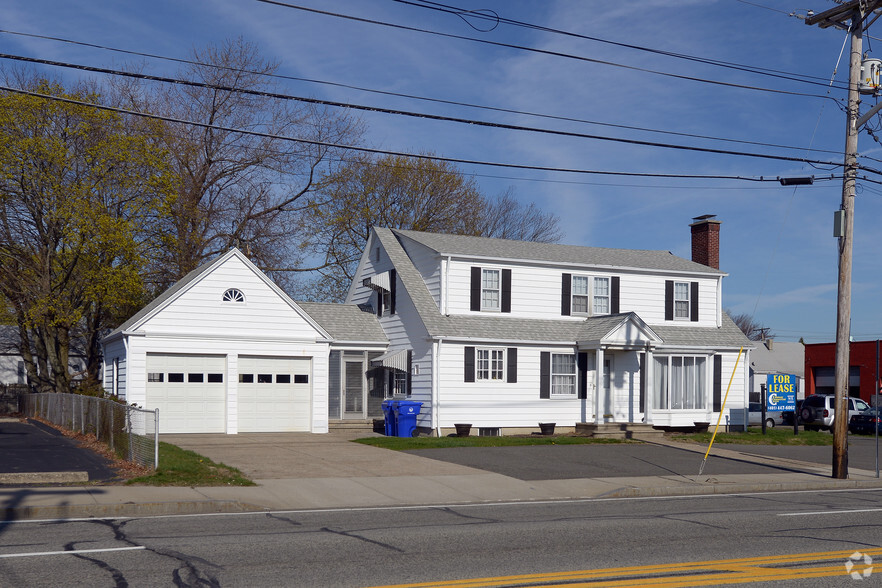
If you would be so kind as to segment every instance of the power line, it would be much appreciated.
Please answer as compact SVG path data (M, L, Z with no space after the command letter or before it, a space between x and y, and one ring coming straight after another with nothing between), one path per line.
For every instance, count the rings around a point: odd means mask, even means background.
M285 100L289 100L325 106L403 116L428 120L457 123L506 130L510 130L539 133L565 137L597 140L632 145L698 152L703 153L795 162L832 168L841 167L842 163L771 154L764 154L648 141L540 128L429 114L310 98L294 96L280 93L229 87L206 83L103 68L6 54L0 54L0 59L4 59L66 68L165 83ZM882 175L880 171L864 167L866 171Z
M331 16L352 21L405 30L488 45L525 51L625 69L684 80L733 88L767 92L786 95L831 99L825 96L732 83L664 72L602 60L560 52L486 40L425 29L337 13L286 3L279 0L255 0L263 3L327 16Z
M39 98L156 120L239 134L307 144L323 147L383 155L388 155L461 164L560 173L613 176L684 179L706 179L737 180L755 182L778 182L777 177L757 177L707 174L680 174L591 170L482 161L379 149L333 143L308 139L283 136L257 131L240 129L205 123L87 102L63 97L44 94L0 85L0 90Z
M326 85L383 95L429 102L546 119L630 130L699 139L775 148L812 151L820 153L839 154L837 150L816 149L753 141L720 137L611 123L563 116L551 115L511 109L422 96L368 88L347 84L279 74L273 74L185 59L127 50L90 43L49 36L0 29L0 33L43 39L93 48L135 56L168 61L183 64L257 75L272 78Z
M436 2L425 0L391 0L397 3L454 15L464 19L466 14L471 18L505 24L610 45L714 66L782 79L813 84L826 85L826 80L819 77L748 65L656 49L628 43L624 43L535 24L501 17L496 13L488 14L478 11L468 10Z

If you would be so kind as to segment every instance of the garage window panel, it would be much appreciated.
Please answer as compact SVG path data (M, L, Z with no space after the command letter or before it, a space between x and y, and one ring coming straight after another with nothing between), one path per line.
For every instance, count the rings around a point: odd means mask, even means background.
M180 383L184 382L184 373L178 373L174 372L168 374L168 381L171 383Z
M204 383L204 373L188 373L188 383Z
M159 383L164 382L164 373L160 372L152 372L148 374L148 382L155 383Z
M308 374L295 374L294 379L294 383L300 384L304 384L309 383L309 378Z
M253 374L247 373L249 374L239 374L239 382L242 383L253 383L254 381L254 374Z
M207 383L223 383L223 374L219 373L208 373L207 376Z
M276 377L276 383L279 384L290 384L291 382L291 375L289 374L277 374Z
M270 384L273 382L273 375L271 374L258 374L257 378L257 382L259 383L263 383Z

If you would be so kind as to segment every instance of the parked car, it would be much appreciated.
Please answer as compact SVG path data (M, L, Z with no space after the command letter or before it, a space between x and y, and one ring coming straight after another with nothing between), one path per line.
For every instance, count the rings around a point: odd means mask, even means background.
M800 418L804 425L805 430L818 430L825 429L832 430L835 414L834 404L835 394L814 394L804 399L800 412ZM859 398L848 398L848 418L866 410L870 408L868 404Z
M756 402L750 402L749 406L748 425L756 425L758 426L762 424L762 413L763 407L762 403ZM781 411L766 411L766 424L767 428L772 428L783 423Z
M882 433L882 410L878 407L872 407L851 417L849 423L849 432L859 434L875 434L876 431Z
M804 400L796 400L795 411L782 411L782 422L784 426L792 427L794 424L794 417L799 422L796 424L803 424L803 423L800 417L801 407Z

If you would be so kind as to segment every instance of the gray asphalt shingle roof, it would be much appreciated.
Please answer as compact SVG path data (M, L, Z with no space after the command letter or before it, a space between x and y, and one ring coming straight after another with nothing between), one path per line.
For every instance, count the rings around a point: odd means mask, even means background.
M358 305L347 304L306 302L297 302L298 306L331 335L335 342L345 343L350 342L376 343L387 344L388 340L376 316L372 309L364 309Z
M633 268L724 275L720 270L676 256L669 251L653 250L634 250L566 245L458 235L430 233L416 231L393 229L393 234L404 237L427 247L442 255L458 255L511 260L529 260L543 262L608 267Z
M589 318L583 321L531 319L495 316L456 315L448 316L442 315L420 274L400 243L399 238L410 238L443 254L470 254L466 245L471 244L488 256L491 250L505 258L517 258L531 248L503 251L503 245L516 244L520 247L521 242L468 237L463 241L457 236L375 228L375 232L396 270L430 336L455 338L494 339L501 341L536 341L569 343L579 341L597 341L621 323L628 314L611 315ZM724 312L722 327L649 326L667 345L732 347L749 346L750 342ZM667 252L657 256L643 256L640 250L633 259L680 260L670 262L666 269L674 269L681 261L694 272L696 266L707 273L719 273L717 270L676 257ZM569 254L569 249L620 252L624 250L605 250L594 248L556 246L564 250L546 249L549 255L554 254L557 261L563 261L565 249ZM456 249L443 248L444 244L456 244ZM544 244L527 243L530 247Z

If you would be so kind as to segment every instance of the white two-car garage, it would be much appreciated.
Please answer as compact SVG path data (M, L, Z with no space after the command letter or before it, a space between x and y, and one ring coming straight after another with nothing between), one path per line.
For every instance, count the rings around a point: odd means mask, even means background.
M247 356L237 356L237 369L229 371L227 356L219 355L154 354L147 353L147 372L146 407L150 409L159 408L160 433L227 433L227 414L235 414L238 432L285 432L310 430L312 365L311 358ZM236 380L231 385L228 376Z

